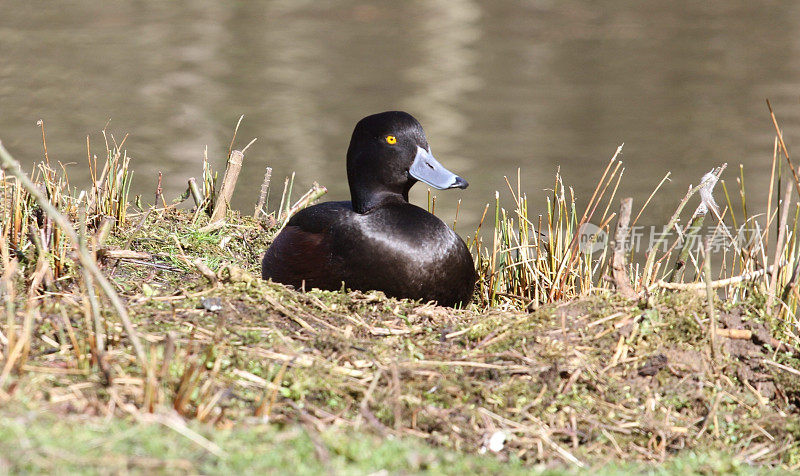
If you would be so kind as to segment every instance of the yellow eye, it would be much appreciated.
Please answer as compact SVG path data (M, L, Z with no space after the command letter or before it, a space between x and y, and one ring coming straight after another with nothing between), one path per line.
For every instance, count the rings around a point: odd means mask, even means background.
M389 135L385 137L386 142L389 144L396 144L397 140L395 136L391 135Z

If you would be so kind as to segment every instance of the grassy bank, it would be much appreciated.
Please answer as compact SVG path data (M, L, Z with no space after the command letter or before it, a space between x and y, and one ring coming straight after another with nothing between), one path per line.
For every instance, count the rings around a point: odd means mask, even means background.
M27 413L4 420L0 437L0 471L11 473L31 472L56 474L119 473L137 473L268 474L285 473L288 467L296 474L342 473L349 474L369 474L380 468L395 474L425 472L435 474L580 474L580 470L567 468L549 469L542 465L524 466L518 461L503 461L497 458L466 454L430 446L417 439L386 439L364 432L330 429L312 437L305 428L294 426L281 428L265 425L245 425L235 430L215 430L194 423L188 426L227 451L222 458L210 455L188 439L175 437L174 431L158 423L134 423L124 419L102 420L72 416L65 419ZM698 473L709 474L780 474L780 472L754 468L722 452L698 453L687 451L657 467L641 463L607 463L594 469L598 475L652 474L659 475Z
M262 201L252 217L222 209L230 192L205 160L202 177L172 204L157 190L154 206L129 195L131 161L121 146L109 145L89 167L93 186L83 192L70 187L66 174L44 160L31 179L19 171L3 148L0 256L3 315L0 321L0 468L29 469L123 467L139 471L218 472L260 468L365 472L374 470L456 472L635 470L660 462L662 470L748 471L752 466L800 469L800 343L797 337L797 184L776 140L772 186L768 192L765 218L748 216L743 173L735 189L724 184L723 166L714 169L676 203L676 214L663 220L669 230L680 228L682 239L668 238L641 257L628 248L601 241L604 235L626 244L641 212L619 202L616 192L624 169L616 154L600 172L597 190L583 211L557 176L543 216L532 217L522 185L509 185L508 200L488 207L480 229L467 236L481 276L473 304L462 310L388 298L379 293L299 291L259 279L259 258L287 218L325 192L318 185L295 200L288 180L275 210ZM708 199L721 176L721 197L739 194L746 205L736 214L728 197L720 207ZM757 231L746 243L733 239L745 225ZM693 239L706 242L706 247L684 246ZM721 237L721 248L712 252L712 240Z

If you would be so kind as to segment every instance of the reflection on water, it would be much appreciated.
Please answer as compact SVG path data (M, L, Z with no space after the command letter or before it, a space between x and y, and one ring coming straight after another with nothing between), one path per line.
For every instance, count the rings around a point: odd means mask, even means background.
M750 189L765 187L771 158L773 132L763 99L772 98L788 140L800 136L800 4L792 1L648 2L430 0L414 2L332 1L137 2L132 0L60 2L58 10L40 0L0 4L0 138L28 166L42 156L37 119L46 120L50 158L79 164L69 169L73 183L85 182L85 135L91 135L95 154L101 152L99 131L109 118L116 138L131 133L127 146L135 165L134 191L151 197L157 169L163 171L169 192L177 194L189 176L199 176L204 145L220 165L239 114L246 114L237 143L259 138L248 155L234 204L249 212L256 197L265 165L272 165L278 178L297 170L299 187L318 180L329 188L331 200L348 198L343 159L354 123L364 115L388 109L406 109L422 121L438 159L472 183L467 191L440 193L438 209L443 217L452 217L457 198L463 198L460 231L473 226L495 190L505 186L502 177L522 168L522 182L529 197L543 197L558 167L584 203L615 147L624 141L625 174L621 191L641 204L664 173L673 171L673 180L657 198L650 212L653 221L666 215L685 189L715 164L731 162L727 176L734 177L739 162L745 164ZM419 185L411 197L423 203L425 190Z

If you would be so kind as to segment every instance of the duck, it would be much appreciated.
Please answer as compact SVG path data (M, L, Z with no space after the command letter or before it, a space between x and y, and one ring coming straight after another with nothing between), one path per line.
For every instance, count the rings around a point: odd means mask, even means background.
M422 182L437 190L466 189L469 182L444 167L433 155L422 126L411 114L400 111L388 111L363 117L354 127L346 157L346 168L351 200L325 202L308 207L293 215L265 252L262 262L262 278L300 289L381 291L388 296L436 303L446 307L464 306L471 301L477 277L472 256L462 238L432 213L409 202L409 191L414 184Z

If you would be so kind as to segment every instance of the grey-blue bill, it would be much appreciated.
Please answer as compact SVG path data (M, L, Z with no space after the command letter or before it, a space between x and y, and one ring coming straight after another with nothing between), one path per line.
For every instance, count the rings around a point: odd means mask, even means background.
M429 185L434 188L441 190L455 188L460 188L465 189L469 185L467 181L451 172L438 162L430 152L418 146L415 158L409 170L409 174L414 178Z

